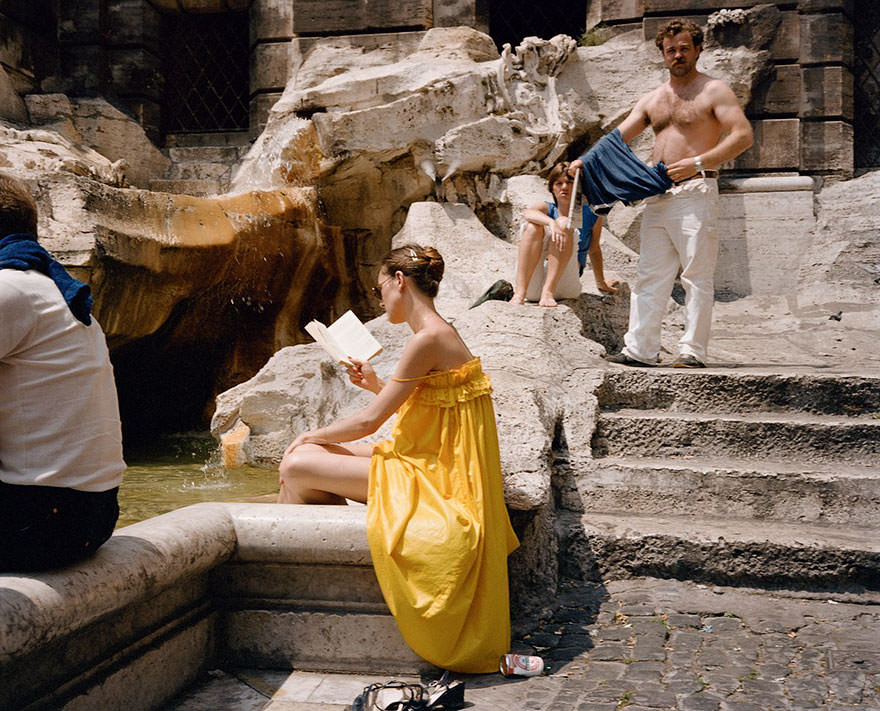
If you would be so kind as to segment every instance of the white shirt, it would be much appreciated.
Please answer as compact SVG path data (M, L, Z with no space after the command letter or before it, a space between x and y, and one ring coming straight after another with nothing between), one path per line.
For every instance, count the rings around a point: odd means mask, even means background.
M120 419L112 367L103 332L95 320L87 327L74 317L54 282L40 272L0 269L0 481L10 484L55 486L99 493L120 485L124 468Z

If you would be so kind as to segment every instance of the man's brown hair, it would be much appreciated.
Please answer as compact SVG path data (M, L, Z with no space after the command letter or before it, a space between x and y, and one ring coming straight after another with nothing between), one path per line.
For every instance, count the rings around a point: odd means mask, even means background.
M32 235L36 238L37 232L37 208L36 203L30 191L24 183L7 174L0 173L0 239L8 234L25 233Z
M682 32L687 32L691 35L695 49L701 47L703 42L703 31L699 26L690 20L679 18L675 18L660 28L655 38L655 44L662 52L664 39L673 37Z

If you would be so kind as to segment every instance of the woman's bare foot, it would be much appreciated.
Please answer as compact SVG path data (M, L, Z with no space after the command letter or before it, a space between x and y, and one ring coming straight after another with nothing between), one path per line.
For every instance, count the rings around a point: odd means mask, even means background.
M525 296L514 293L510 300L510 303L516 305L524 305L525 301Z
M610 284L606 282L597 283L597 287L600 292L606 292L604 293L614 294L618 291L617 287L620 283L619 280L612 280Z
M539 301L539 306L546 307L555 307L559 305L552 295L542 293L541 297Z

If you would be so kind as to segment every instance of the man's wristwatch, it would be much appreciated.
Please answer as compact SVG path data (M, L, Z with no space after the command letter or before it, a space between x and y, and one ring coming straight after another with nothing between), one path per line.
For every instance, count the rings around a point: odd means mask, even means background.
M704 175L705 169L701 157L699 155L694 158L694 163L696 171Z

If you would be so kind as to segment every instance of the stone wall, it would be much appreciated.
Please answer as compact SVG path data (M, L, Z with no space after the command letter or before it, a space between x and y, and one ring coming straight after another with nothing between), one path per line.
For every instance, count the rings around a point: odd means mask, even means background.
M764 6L778 15L775 27L752 25L745 32L738 30L743 43L752 41L769 31L773 67L754 95L746 110L755 130L755 146L735 161L733 167L746 172L791 172L847 178L853 175L853 88L854 0L799 0L795 2L768 3ZM592 0L589 18L590 24L608 26L612 32L641 26L646 39L652 39L660 25L671 16L685 15L705 27L711 13L724 11L707 38L708 47L712 33L730 43L724 20L745 8L762 6L761 2L706 0Z

